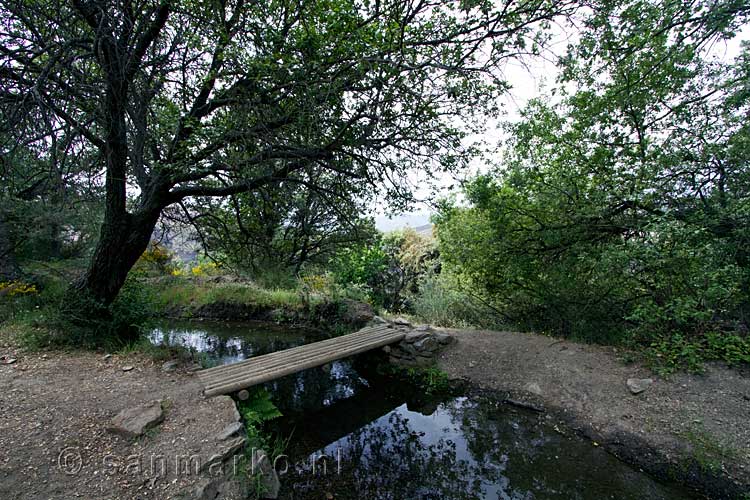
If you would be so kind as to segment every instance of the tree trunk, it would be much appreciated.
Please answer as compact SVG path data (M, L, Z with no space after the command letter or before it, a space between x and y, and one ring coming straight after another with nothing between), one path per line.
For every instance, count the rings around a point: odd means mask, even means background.
M134 216L126 213L117 220L105 220L101 229L100 237L86 273L75 286L77 290L84 293L89 297L104 305L111 304L124 284L130 270L147 248L158 219L159 212Z
M12 242L5 215L0 212L0 281L12 281L20 278L22 273L17 263L15 256L14 246Z

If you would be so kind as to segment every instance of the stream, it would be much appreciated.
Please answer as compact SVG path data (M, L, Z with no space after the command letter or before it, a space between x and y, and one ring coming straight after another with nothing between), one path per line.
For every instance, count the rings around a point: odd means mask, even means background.
M477 395L460 393L436 399L409 385L378 375L354 358L294 374L264 385L284 416L271 422L271 432L288 442L283 460L276 461L282 485L281 499L435 499L509 499L518 500L551 499L644 499L663 500L701 498L677 485L660 482L622 462L590 442L554 425L545 415L505 405ZM152 342L187 346L203 353L216 363L229 363L319 340L322 335L312 331L261 323L165 322L151 332Z

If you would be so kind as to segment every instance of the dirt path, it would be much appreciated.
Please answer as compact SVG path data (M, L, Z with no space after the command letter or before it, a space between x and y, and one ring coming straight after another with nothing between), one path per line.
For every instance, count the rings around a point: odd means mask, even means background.
M227 441L220 439L220 433L238 418L234 404L229 398L204 399L194 375L184 368L172 373L162 373L161 366L146 358L133 355L124 357L81 352L24 353L6 339L0 339L0 355L16 361L11 364L0 364L0 493L0 499L158 499L211 497L212 493L198 490L221 473L231 474L232 463L228 461L220 472L217 467L195 474L196 467L205 467L210 457L223 452ZM163 400L166 415L162 423L138 438L123 438L108 431L112 418L123 409L139 405L152 400ZM133 366L132 370L123 371L124 366Z
M446 330L457 337L458 343L440 356L439 364L451 377L467 379L485 389L508 392L510 397L540 404L617 455L654 473L682 480L711 493L715 498L750 498L750 375L717 365L710 366L704 375L676 375L667 380L659 378L641 366L622 363L616 349L575 343L532 334L470 330ZM645 392L633 396L626 384L628 378L653 378L654 382Z

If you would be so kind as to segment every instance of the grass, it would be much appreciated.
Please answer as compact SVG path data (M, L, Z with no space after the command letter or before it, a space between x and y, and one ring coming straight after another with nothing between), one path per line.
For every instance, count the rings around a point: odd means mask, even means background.
M158 308L165 309L183 308L196 309L205 305L217 303L246 304L265 309L287 308L294 309L299 309L309 305L308 300L301 292L295 289L265 289L249 283L212 283L181 278L173 278L164 283L155 285L155 303ZM321 300L314 295L310 300L314 303Z
M721 470L724 462L736 461L738 458L738 454L737 450L725 445L707 431L700 422L697 422L679 435L692 446L692 455L698 465L703 471L714 474Z

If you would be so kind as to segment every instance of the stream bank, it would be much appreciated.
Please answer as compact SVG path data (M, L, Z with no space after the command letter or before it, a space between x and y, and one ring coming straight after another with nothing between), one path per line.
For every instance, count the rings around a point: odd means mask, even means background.
M463 380L498 400L508 400L532 407L542 408L561 425L572 429L613 454L655 476L685 484L712 498L745 500L750 492L750 376L745 372L718 364L709 365L704 375L676 374L668 379L659 378L642 365L625 363L616 348L581 344L528 333L443 329L458 339L457 344L439 355L438 364L451 378ZM644 392L633 394L627 384L628 379L649 379L654 381Z

